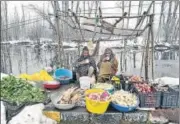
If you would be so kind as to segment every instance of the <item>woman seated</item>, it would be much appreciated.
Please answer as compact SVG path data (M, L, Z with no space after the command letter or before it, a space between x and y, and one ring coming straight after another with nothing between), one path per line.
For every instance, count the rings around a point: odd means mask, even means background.
M105 51L103 55L101 55L100 60L100 61L97 66L98 66L99 72L98 78L98 82L105 82L111 80L112 76L113 76L117 73L118 69L118 62L113 52L110 48L106 48L108 49L105 49Z
M76 62L75 65L76 78L79 82L79 78L83 76L86 76L93 77L93 82L95 82L95 77L97 69L96 68L96 63L94 59L89 55L89 49L86 47L84 47L82 53L80 57Z

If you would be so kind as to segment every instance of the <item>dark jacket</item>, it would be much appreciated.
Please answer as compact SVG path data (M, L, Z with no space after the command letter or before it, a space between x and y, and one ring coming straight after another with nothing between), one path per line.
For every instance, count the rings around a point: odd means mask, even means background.
M88 74L88 70L91 65L94 69L95 71L94 72L95 76L97 71L96 64L96 63L93 57L89 56L88 57L80 56L80 57L75 63L75 70L78 74L79 73L80 76L87 76ZM87 64L81 64L80 66L79 62L85 61L87 58L89 61L89 63Z

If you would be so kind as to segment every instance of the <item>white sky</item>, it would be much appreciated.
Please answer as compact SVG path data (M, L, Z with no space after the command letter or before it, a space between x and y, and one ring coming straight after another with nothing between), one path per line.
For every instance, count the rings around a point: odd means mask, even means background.
M9 17L13 17L14 13L14 7L16 6L17 9L19 13L17 13L21 16L22 15L21 8L22 5L27 6L30 4L32 4L36 5L40 8L44 7L43 6L43 2L45 4L45 8L46 8L48 4L47 5L48 1L7 1L8 3L8 11L9 11L8 13ZM104 9L103 8L102 13L106 13L103 15L107 16L111 16L114 15L119 16L117 15L121 16L122 10L121 8L117 8L113 9ZM101 6L102 4L102 8L113 7L117 7L117 3L121 1L102 1ZM155 16L154 23L157 24L159 23L159 16L160 10L161 5L160 4L156 4L155 7L155 13L159 13ZM25 9L25 14L31 15L31 18L35 17L36 19L37 15L32 11L34 10ZM138 6L132 6L131 11L132 15L136 15L138 11ZM146 4L147 5L143 5L143 11L146 11L148 6L149 6L148 4L152 1L147 1L142 4ZM135 21L132 19L131 19L129 24L131 25L129 26L133 26ZM139 2L137 1L132 1L132 5L138 5ZM114 19L110 19L112 20L107 20L111 23L112 23L116 20ZM129 5L128 1L125 1L125 6L128 6ZM128 7L126 7L125 10L127 13L128 11ZM156 3L160 3L162 1L156 1ZM166 12L168 9L168 5L166 8ZM112 13L116 13L117 14L112 14ZM110 14L107 14L108 13Z

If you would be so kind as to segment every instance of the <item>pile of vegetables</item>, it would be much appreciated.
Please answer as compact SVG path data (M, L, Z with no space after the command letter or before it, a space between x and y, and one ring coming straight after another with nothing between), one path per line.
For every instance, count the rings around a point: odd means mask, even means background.
M23 103L32 102L43 102L45 99L45 95L40 90L40 89L34 87L25 80L21 79L17 79L16 77L12 76L7 76L9 77L4 77L1 81L1 98L10 102L19 104Z
M128 107L131 106L129 107L133 106L136 106L138 103L137 96L133 94L126 91L120 90L121 91L117 91L111 96L112 102L116 103L116 104Z
M108 92L106 91L98 93L92 93L88 94L88 98L92 100L99 101L103 102L102 101L104 102L109 100L110 98L110 96Z
M129 81L134 82L142 82L142 78L139 76L132 76L129 80Z
M145 93L149 93L153 92L152 88L149 84L143 83L138 83L133 85L135 86L135 87L138 91L139 92Z
M104 83L97 83L95 84L94 84L93 88L100 89L105 89L103 90L109 89L113 89L113 85L112 84Z
M60 100L56 103L61 104L76 104L77 103L83 98L84 92L83 90L76 87L72 87L68 89L64 92L63 93L60 97Z
M47 71L43 70L42 69L39 73L35 73L31 75L25 74L21 74L19 77L19 78L26 79L30 81L52 81L53 79L48 73Z

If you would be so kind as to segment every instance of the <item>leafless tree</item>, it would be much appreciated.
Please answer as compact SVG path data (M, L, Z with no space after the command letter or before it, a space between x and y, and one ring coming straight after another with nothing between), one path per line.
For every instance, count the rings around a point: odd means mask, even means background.
M19 40L20 32L20 26L15 26L17 27L13 28L13 32L15 40ZM19 17L16 6L14 9L14 25L20 25L19 22ZM23 29L23 28L22 27L22 29ZM21 35L22 37L22 34Z

